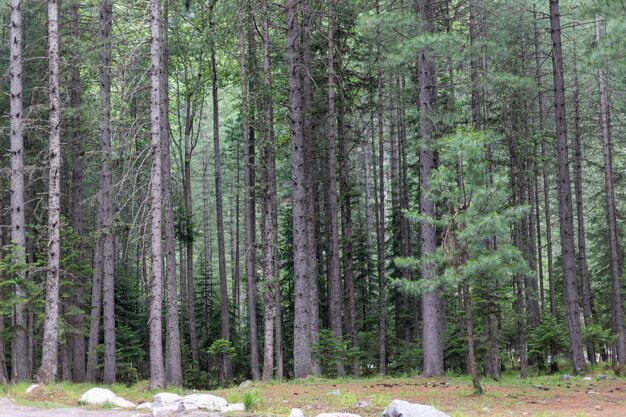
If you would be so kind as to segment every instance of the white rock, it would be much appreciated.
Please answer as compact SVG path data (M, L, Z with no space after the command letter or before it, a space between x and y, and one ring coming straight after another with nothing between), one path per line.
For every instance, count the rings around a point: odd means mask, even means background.
M26 389L25 393L27 393L27 394L32 392L40 386L39 384L32 384Z
M223 407L221 411L224 412L244 412L245 410L245 405L242 403L231 403L233 404L228 404L224 407Z
M292 408L289 417L304 417L304 414L302 409L298 408Z
M109 401L109 402L117 407L124 408L136 408L136 404L123 398L119 397L116 396L115 398Z
M152 403L150 402L145 402L147 403L142 403L136 406L136 409L151 409L152 407Z
M91 404L103 404L107 402L111 402L117 397L113 392L107 389L99 388L92 388L84 393L79 400L80 403Z
M382 413L381 417L449 417L449 415L442 412L433 407L425 405L409 403L409 402L401 400L393 400Z
M195 410L199 409L199 408L196 404L190 403L186 403L183 401L181 401L178 405L177 411L180 412Z
M588 377L583 377L582 379L586 381L589 381L593 379L594 378Z
M173 393L163 392L154 395L152 405L152 409L159 408L163 408L168 406L175 405L176 410L179 402L184 398L181 396Z
M186 404L191 404L195 405L199 408L205 409L211 411L221 411L229 404L226 400L220 397L209 394L193 394L182 397L182 401Z

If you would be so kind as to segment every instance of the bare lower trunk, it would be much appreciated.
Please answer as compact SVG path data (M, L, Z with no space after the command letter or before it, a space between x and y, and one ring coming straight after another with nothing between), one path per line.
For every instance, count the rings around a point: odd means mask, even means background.
M161 23L160 0L150 0L150 21L151 41L150 50L151 64L150 68L151 82L151 151L152 161L150 194L151 198L151 274L149 312L149 319L148 323L150 343L149 355L150 359L150 381L149 386L153 389L163 388L166 382L162 343L162 286L163 264L161 211L162 201L162 191L161 140L162 136L161 111L161 74L163 70L161 54Z
M23 169L24 161L24 152L22 112L22 23L21 0L11 0L10 5L11 16L10 35L10 60L9 64L10 84L10 134L11 146L10 150L11 160L10 190L11 206L11 240L13 244L13 251L12 256L15 262L25 262L25 258L24 177ZM27 357L19 352L26 352L27 342L26 328L27 324L25 303L20 302L14 306L14 336L12 352L12 381L17 382L29 380L31 376L28 371ZM15 287L15 296L22 299L25 295L23 286L19 283L27 277L25 271L18 271L17 276L18 281Z
M77 48L73 55L70 92L70 105L74 113L72 120L72 169L71 192L71 223L74 230L80 239L84 238L83 219L84 215L83 202L83 181L81 124L80 111L81 87L79 58ZM85 315L80 311L74 315L72 322L72 359L73 381L82 383L85 379L85 337L83 333L85 325ZM78 26L78 4L75 0L71 2L70 7L71 20L70 25L70 31L74 47L78 46L79 39ZM72 296L74 305L82 311L84 300L84 287L86 283L86 277L80 276L74 288ZM84 249L81 244L77 249L80 262L84 259Z
M474 342L473 323L473 314L469 284L466 280L463 287L465 316L466 327L468 346L468 355L470 372L474 389L477 394L483 394L483 389L480 383L477 367Z
M47 384L55 381L57 374L58 350L59 285L60 239L60 176L61 172L60 123L59 72L59 39L58 4L56 0L48 0L48 47L49 69L49 102L50 100L48 159L49 168L48 203L48 256L46 280L45 313L43 332L42 355L42 364L37 375L37 380Z
M310 253L308 249L309 241L307 234L307 216L309 211L307 193L305 157L305 144L303 139L302 98L302 74L299 59L300 53L298 16L301 10L301 4L290 0L285 0L286 28L286 58L287 68L289 123L290 133L293 233L294 298L295 296L294 317L294 376L299 379L310 375L312 371L311 362L311 336L310 331L311 311L309 263L308 258Z
M555 104L555 121L557 148L557 180L559 219L563 268L566 309L573 373L581 373L587 369L583 352L581 328L578 309L578 293L576 285L576 266L574 246L572 208L570 183L569 160L565 103L564 67L562 53L559 0L550 0L550 15L552 46Z
M174 221L173 216L173 194L170 167L171 167L169 125L169 104L168 93L169 89L168 76L168 24L169 0L164 0L163 8L161 54L162 70L160 74L161 99L161 140L163 216L165 240L165 259L166 263L165 278L165 305L166 309L165 318L165 364L166 384L172 386L183 386L183 375L181 359L181 349L180 322L178 310Z
M246 54L244 38L246 29L251 30L251 16L246 16L246 22L243 17L244 10L249 11L248 4L244 7L240 4L238 16L239 22L239 40L242 93L242 129L244 152L244 212L245 244L244 251L245 255L246 289L248 312L248 321L250 345L250 360L252 380L260 380L258 345L258 337L256 307L256 220L255 197L254 166L254 136L250 124L250 113L248 109L249 102L247 73L246 68ZM256 60L256 56L247 58Z
M215 184L216 226L218 245L218 259L220 282L221 310L221 337L223 340L230 341L230 323L228 294L226 270L224 232L222 190L221 165L221 159L219 137L219 107L217 77L216 48L214 38L215 30L214 11L215 1L211 2L210 26L212 35L210 44L211 50L211 70L213 113L213 132ZM229 355L224 354L222 368L223 378L226 383L230 382L233 378L232 367Z

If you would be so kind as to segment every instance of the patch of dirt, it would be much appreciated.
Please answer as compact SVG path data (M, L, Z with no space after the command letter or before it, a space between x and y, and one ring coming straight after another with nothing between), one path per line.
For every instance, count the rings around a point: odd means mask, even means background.
M410 379L335 381L316 381L279 384L261 384L255 387L263 401L259 410L259 414L288 415L291 408L302 408L307 417L324 412L350 412L366 417L379 417L386 405L395 398L433 406L452 415L457 414L464 417L490 416L549 417L573 417L578 414L587 417L626 417L626 380L582 381L545 386L521 383L517 385L483 381L484 396L475 396L469 383L455 379L422 379L417 377ZM369 401L369 407L355 408L355 403L362 400ZM221 390L218 394L226 395L233 390Z

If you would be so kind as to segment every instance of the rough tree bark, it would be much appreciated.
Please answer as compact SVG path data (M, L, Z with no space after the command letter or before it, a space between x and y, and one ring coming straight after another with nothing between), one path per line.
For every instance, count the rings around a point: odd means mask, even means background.
M49 84L48 88L50 106L49 117L49 132L48 155L49 172L48 185L48 257L46 279L45 314L43 329L42 358L42 364L36 377L39 382L48 384L54 382L57 376L58 348L59 285L60 239L60 180L61 170L60 125L59 59L59 37L58 6L57 0L48 0L48 48L49 70Z
M151 41L150 46L151 104L151 153L152 159L150 192L151 202L151 278L150 287L149 318L148 322L150 343L149 355L150 359L150 380L149 384L152 389L164 388L165 384L165 371L163 359L162 334L162 286L163 265L161 209L162 199L161 133L161 89L162 65L163 61L161 57L161 15L160 0L150 0L150 25Z
M556 147L557 163L557 182L560 235L563 267L566 310L573 372L577 374L586 371L586 365L583 350L581 328L578 307L578 293L576 285L576 264L574 246L572 207L570 180L565 98L564 68L562 51L559 0L550 0L550 15L554 87Z
M165 305L166 309L165 318L165 364L166 384L172 386L182 386L183 380L181 357L181 345L179 316L177 300L176 256L175 251L175 233L173 215L173 194L170 167L171 167L169 125L169 101L168 62L168 34L169 0L164 0L163 9L161 47L161 60L162 69L160 73L161 139L163 216L165 244L165 284L166 288L165 297Z
M10 5L10 58L9 65L10 87L10 152L11 164L10 187L11 209L11 239L13 246L12 258L18 262L25 262L25 257L24 178L23 168L24 164L24 150L22 112L23 101L22 90L22 23L21 0L11 0ZM31 376L28 370L28 360L27 356L18 352L26 352L27 346L27 336L26 329L27 323L25 303L17 303L14 308L14 322L15 332L12 351L12 381L18 382L28 380ZM18 283L15 287L15 297L22 298L26 295L19 281L23 281L26 277L25 271L20 271L17 276Z
M298 16L301 11L301 3L290 0L285 0L286 34L286 56L287 70L289 119L291 154L291 170L292 192L294 288L295 305L294 316L294 377L303 378L311 374L311 338L310 331L311 309L308 261L309 252L308 248L307 225L308 206L305 159L304 155L305 147L303 136L302 103L302 77L299 57L301 52L299 41L300 35Z
M434 205L428 196L429 184L429 178L435 166L435 155L432 143L432 125L431 116L434 97L434 70L428 50L421 50L418 54L417 58L419 93L418 111L420 116L419 133L422 143L420 154L420 212L430 217L435 217ZM429 377L443 375L443 344L441 326L440 290L436 289L432 291L424 292L422 296L423 340L424 361L422 375ZM424 221L420 223L421 231L421 253L424 258L436 251L436 228L428 222ZM417 13L424 23L424 31L428 33L433 31L432 14L432 2L428 0L416 0L415 4ZM435 271L432 263L425 262L422 267L422 279L429 281L434 278Z

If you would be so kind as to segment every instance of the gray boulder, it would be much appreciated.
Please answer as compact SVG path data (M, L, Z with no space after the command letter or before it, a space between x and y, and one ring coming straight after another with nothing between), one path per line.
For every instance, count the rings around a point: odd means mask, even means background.
M116 395L111 391L107 389L99 388L93 388L83 393L78 402L85 404L103 404L107 402L110 402L116 398Z
M163 392L154 395L152 405L152 409L171 407L170 409L177 410L179 404L183 399L183 397L173 393Z
M380 417L450 417L449 415L430 406L410 403L402 400L393 400L382 413Z
M228 402L224 399L220 397L214 395L208 394L191 394L181 398L184 405L190 406L189 409L194 406L197 408L203 409L211 411L223 411L224 408L228 406Z
M356 414L339 412L333 412L331 413L322 413L317 415L316 417L362 417Z
M290 413L289 417L304 417L304 414L302 409L298 408L292 408Z

